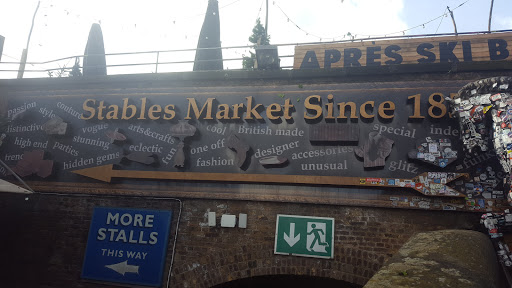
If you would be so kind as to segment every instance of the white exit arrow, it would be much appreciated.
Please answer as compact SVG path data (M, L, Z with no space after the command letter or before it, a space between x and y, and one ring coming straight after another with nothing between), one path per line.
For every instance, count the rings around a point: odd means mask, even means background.
M298 233L295 237L295 223L290 223L290 235L289 237L286 233L282 233L284 234L284 239L288 244L291 248L292 247L300 240L300 233Z
M107 265L104 266L115 271L120 274L124 276L126 272L127 273L139 273L139 266L133 265L129 265L126 259L126 261L115 264Z

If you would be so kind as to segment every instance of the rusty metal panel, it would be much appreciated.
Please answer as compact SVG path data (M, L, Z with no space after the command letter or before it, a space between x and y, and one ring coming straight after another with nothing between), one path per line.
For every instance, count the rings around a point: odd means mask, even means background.
M326 124L319 124L315 125L309 125L309 140L313 142L317 141L320 142L357 142L359 139L359 127L356 125L348 125Z

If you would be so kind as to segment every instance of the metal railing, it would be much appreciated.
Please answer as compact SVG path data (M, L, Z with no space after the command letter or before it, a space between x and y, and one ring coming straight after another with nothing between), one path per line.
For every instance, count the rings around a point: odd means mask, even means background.
M105 54L107 65L107 75L150 73L181 72L192 71L195 58L195 53L199 50L218 49L220 48L202 48L198 49L193 48L189 49L160 50L135 52L111 53ZM325 42L292 43L282 44L273 44L273 46L277 46L281 69L293 69L294 50L295 46L304 45L311 45L341 43L355 43L369 41L397 39L406 39L426 37L454 36L510 32L512 32L512 30L499 30L495 31L490 31L459 33L407 35L381 37L349 39L337 41ZM77 55L46 61L34 62L27 62L25 72L24 78L63 77L68 76L76 59L83 63L84 55ZM223 63L224 70L236 70L243 69L242 65L243 57L249 56L249 51L254 52L255 46L243 46L221 47L223 56ZM0 79L12 78L16 78L20 63L18 62L0 62ZM212 60L201 60L204 61L218 61L219 59ZM80 69L84 68L80 64ZM43 66L51 66L46 68Z
M211 50L220 48L201 48L199 49L185 49L163 50L131 52L113 53L105 54L108 75L148 73L179 72L192 71L195 60L195 53L199 50ZM47 61L35 61L27 62L24 77L25 78L58 77L67 77L77 59L79 63L83 63L84 55L75 55ZM233 46L229 47L221 47L223 56L223 59L199 60L205 62L223 60L223 65L225 70L234 70L243 69L242 64L244 56L250 57L249 49L254 53L254 46ZM291 69L293 66L293 49L296 44L282 44L274 46L279 46L279 58L282 64L281 69ZM16 78L19 68L20 62L1 61L0 64L0 79L12 78ZM78 68L83 69L82 64ZM45 66L51 66L46 69Z

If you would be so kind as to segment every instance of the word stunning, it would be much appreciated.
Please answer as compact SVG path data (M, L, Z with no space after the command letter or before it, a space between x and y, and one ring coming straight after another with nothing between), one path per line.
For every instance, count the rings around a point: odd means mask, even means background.
M195 119L200 120L262 120L264 115L268 120L291 120L295 108L290 99L285 99L284 104L274 103L267 106L256 103L253 96L245 97L245 102L228 105L222 103L216 104L215 98L207 98L202 105L193 98L187 98L187 106L185 120ZM371 99L360 104L352 101L336 102L333 94L329 94L325 97L318 95L310 95L303 100L303 116L305 120L337 119L358 118L371 119L377 116L382 119L390 119L394 118L396 104L389 100L378 103ZM163 107L158 104L150 105L148 98L140 98L140 106L130 103L130 98L124 98L121 105L114 104L106 105L104 101L98 101L94 99L88 99L83 102L84 113L80 117L84 120L128 120L132 119L143 120L170 120L175 118L177 113L174 104L169 104ZM421 94L409 96L407 100L412 100L411 118L424 118L425 111L432 118L441 118L447 115L447 109L444 103L444 95L440 93L432 93L428 99L428 110L424 111L424 105L421 101ZM135 126L128 128L141 133L145 133L141 127ZM398 103L399 107L407 105L405 103ZM152 136L158 138L163 135Z

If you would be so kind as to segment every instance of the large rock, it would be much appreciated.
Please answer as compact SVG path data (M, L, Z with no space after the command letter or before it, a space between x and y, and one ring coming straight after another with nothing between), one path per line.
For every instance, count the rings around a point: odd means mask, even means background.
M432 287L452 287L471 288L500 287L500 268L491 242L487 235L475 231L457 230L444 230L432 232L419 233L412 237L369 281L363 288Z

